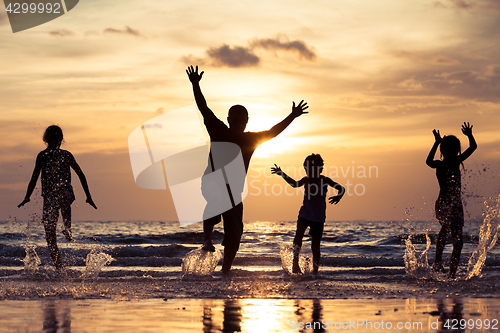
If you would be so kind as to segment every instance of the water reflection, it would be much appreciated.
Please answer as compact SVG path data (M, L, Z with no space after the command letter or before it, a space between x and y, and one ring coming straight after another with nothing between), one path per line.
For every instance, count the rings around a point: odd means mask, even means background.
M314 325L314 332L317 333L321 333L326 331L323 327L322 322L322 311L323 309L321 305L321 300L317 299L313 301L312 321Z
M254 299L188 299L121 301L99 300L80 300L0 301L0 331L11 332L95 332L105 330L110 333L120 332L173 332L180 333L245 332L268 333L299 332L303 333L322 332L339 332L349 330L368 332L381 332L383 323L384 330L389 332L489 332L491 328L498 328L498 319L500 312L500 302L496 299L445 298L440 300L419 300L415 299L399 300L388 300L384 299L372 300L348 299L342 300ZM453 320L456 324L453 330Z
M294 310L295 318L289 319L289 328L297 328L299 333L311 332L320 333L325 332L325 324L321 321L323 321L323 308L321 304L321 300L315 298L311 305L311 300L295 300L294 302L295 312Z
M460 322L463 317L463 304L462 300L458 299L454 299L451 312L446 312L446 305L443 299L439 299L437 303L437 308L440 314L439 320L440 319L439 332L453 332L460 333L465 332L465 327L460 325Z
M293 331L302 333L307 332L321 333L326 332L323 321L324 320L322 301L318 299L314 300L279 300L257 299L231 299L223 301L222 307L220 307L220 302L209 300L203 300L203 311L202 320L204 333L221 332L257 332L261 333L268 332L274 332Z
M43 333L71 333L71 311L69 306L67 302L60 302L53 300L42 302L43 320Z
M223 317L224 317L223 323L222 332L241 332L242 312L241 314L242 309L239 300L225 300L224 305Z

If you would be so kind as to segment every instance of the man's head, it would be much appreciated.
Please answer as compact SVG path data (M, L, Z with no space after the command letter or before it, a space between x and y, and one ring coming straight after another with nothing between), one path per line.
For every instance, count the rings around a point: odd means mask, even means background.
M245 130L248 120L248 112L246 108L244 106L240 105L234 105L229 109L228 114L228 118L227 118L229 125L230 128L238 132L242 132Z

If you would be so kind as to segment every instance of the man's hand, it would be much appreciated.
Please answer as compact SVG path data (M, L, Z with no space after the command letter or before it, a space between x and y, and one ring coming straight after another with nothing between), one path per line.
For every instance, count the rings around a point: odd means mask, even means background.
M280 176L284 175L283 174L283 172L280 167L275 164L274 167L271 167L271 172L272 174L276 174Z
M195 67L197 68L193 68L193 66L189 66L186 71L186 72L191 83L197 83L201 80L202 76L204 73L204 71L198 74L198 66Z
M293 102L292 110L292 114L294 117L298 117L303 114L307 114L309 112L304 112L304 110L305 110L309 107L306 102L305 103L303 99L296 107L295 102Z
M23 206L27 203L31 201L30 200L29 198L25 198L18 206L18 208L19 208Z
M467 136L472 136L472 128L473 126L468 122L464 122L464 124L462 126L462 133Z
M439 143L443 140L442 139L438 129L437 132L434 128L433 132L434 138L435 136L435 140L438 144Z

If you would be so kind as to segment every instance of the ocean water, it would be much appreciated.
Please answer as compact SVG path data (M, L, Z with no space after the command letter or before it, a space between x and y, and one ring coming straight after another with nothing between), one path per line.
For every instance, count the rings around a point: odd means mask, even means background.
M73 223L74 242L67 242L58 227L58 242L64 265L75 274L83 277L120 278L148 276L153 277L181 278L183 274L183 260L188 253L199 248L203 238L201 223L181 228L176 221L86 221ZM433 261L435 240L440 227L437 221L405 221L362 221L326 222L321 248L321 259L320 274L326 274L335 279L364 279L412 275ZM282 265L283 248L292 244L296 221L246 221L241 245L232 269L239 275L252 274L262 274L272 278L282 278L286 273ZM0 221L0 277L11 277L50 270L52 264L45 240L43 226L35 216L32 221ZM480 257L482 261L475 274L500 274L500 248L495 245L498 235L497 217L481 221L465 221L464 240L459 276L466 279L471 270L469 261ZM221 241L223 236L222 224L216 226L213 238L215 246L222 251ZM304 258L303 262L310 262L310 237L306 235L301 253ZM444 252L444 262L446 266L452 249L451 236ZM220 261L213 274L220 274ZM488 241L479 238L488 231Z

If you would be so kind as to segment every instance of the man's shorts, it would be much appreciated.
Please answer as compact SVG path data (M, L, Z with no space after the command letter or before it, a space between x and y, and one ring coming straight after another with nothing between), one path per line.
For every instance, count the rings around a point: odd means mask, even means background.
M307 227L310 227L309 231L309 235L312 236L319 237L321 240L323 233L324 227L324 223L311 221L306 219L302 217L299 217L297 221L297 225L303 225Z

